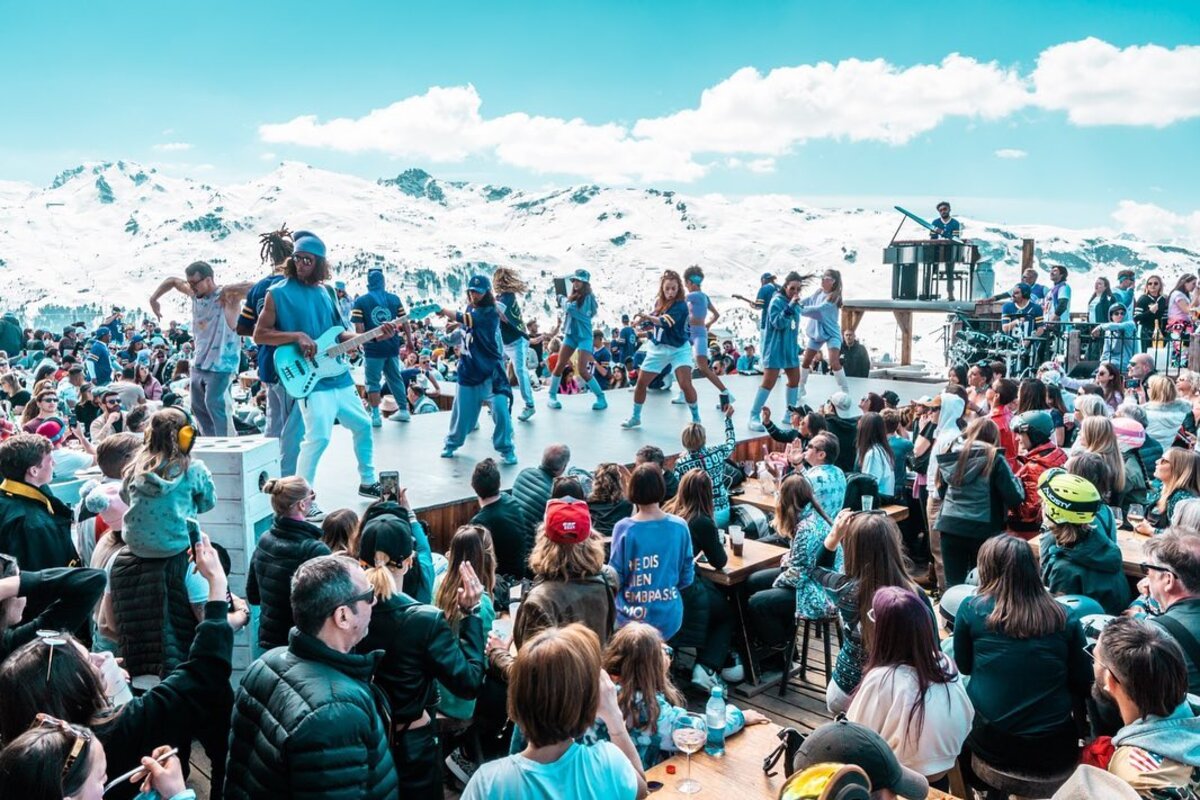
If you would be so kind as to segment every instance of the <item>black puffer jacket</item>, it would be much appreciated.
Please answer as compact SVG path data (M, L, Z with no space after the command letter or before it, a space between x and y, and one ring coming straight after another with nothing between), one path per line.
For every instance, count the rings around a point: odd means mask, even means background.
M386 699L370 682L383 653L347 654L333 650L318 639L293 628L286 648L275 648L250 666L235 697L225 797L231 800L242 798L308 798L326 800L392 800L398 797L398 779L388 740L390 716Z
M124 665L132 676L154 675L163 678L185 659L194 637L197 621L186 591L185 578L189 563L187 551L162 559L143 559L123 547L114 560L110 578L114 620L119 636L120 651L125 660Z
M286 645L288 634L294 623L290 599L291 579L300 565L309 559L332 553L322 540L322 529L302 520L276 517L271 528L260 539L252 556L246 582L247 603L260 606L259 644L263 651Z
M516 476L511 493L521 507L526 522L525 537L525 553L531 553L535 542L536 527L544 520L545 509L550 497L554 478L551 474L539 466L524 469Z
M45 606L45 610L25 623L0 632L0 663L12 652L35 638L37 631L44 629L74 632L85 626L89 617L103 593L107 581L103 570L84 568L20 571L18 595Z
M378 602L373 609L368 634L356 648L357 652L385 651L374 681L386 693L395 725L417 721L427 708L433 715L438 700L435 679L457 696L468 700L476 697L483 679L484 667L484 636L479 615L468 615L463 618L456 637L439 607L420 603L402 593Z

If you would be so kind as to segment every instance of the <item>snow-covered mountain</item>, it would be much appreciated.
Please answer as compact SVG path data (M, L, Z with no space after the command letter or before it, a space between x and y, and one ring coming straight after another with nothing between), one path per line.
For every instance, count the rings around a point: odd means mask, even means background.
M533 288L532 314L550 317L551 277L582 266L591 270L604 324L614 324L622 312L644 309L651 302L661 270L701 263L708 277L705 287L726 316L721 325L748 335L754 324L754 313L730 294L754 295L762 271L841 269L848 298L888 299L891 269L881 264L881 254L899 219L895 212L809 207L781 194L734 199L711 195L693 196L654 189L604 188L592 185L540 191L438 180L418 168L376 182L289 162L258 179L225 187L171 176L129 162L86 164L63 172L47 187L0 181L0 309L19 311L32 323L54 307L61 315L86 317L85 308L115 304L145 308L147 296L164 276L179 275L191 260L209 260L222 283L260 277L258 234L287 223L290 228L314 230L326 241L337 277L347 281L352 292L364 289L368 266L387 266L391 289L411 300L459 301L466 275L502 264L519 269ZM1071 230L1042 226L1012 228L965 217L965 235L980 244L983 259L994 266L997 287L1010 286L1017 276L1022 236L1036 238L1040 263L1068 265L1076 298L1090 297L1094 274L1113 277L1120 266L1162 272L1168 281L1200 262L1200 252L1097 230ZM859 331L874 351L895 353L894 326L887 314L867 314ZM941 350L933 335L917 343L917 353L936 360ZM918 333L937 329L937 317L917 320ZM173 298L167 314L186 319L182 302Z

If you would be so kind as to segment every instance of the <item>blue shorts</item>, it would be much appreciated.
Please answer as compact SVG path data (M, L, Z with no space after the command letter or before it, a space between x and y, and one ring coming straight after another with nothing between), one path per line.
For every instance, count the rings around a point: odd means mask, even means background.
M811 338L808 339L807 350L819 351L822 347L833 349L841 350L843 344L841 337L833 338L826 341L822 341Z
M646 358L641 365L641 369L648 374L658 374L669 366L673 372L680 368L686 368L690 370L694 365L693 354L691 345L687 344L672 347L650 342L646 344L647 352Z
M690 340L692 349L695 356L707 358L709 356L707 328L703 326L692 326L690 329Z
M575 350L582 350L590 354L592 352L591 347L593 339L590 334L583 338L577 339L569 337L564 337L563 346L571 348Z

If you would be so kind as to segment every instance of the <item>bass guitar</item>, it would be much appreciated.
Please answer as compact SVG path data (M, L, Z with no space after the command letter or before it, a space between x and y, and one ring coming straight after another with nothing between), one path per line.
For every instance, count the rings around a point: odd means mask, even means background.
M347 354L361 345L383 336L383 329L378 327L341 342L337 339L347 331L344 327L335 326L328 329L315 340L316 352L311 356L305 356L298 344L281 345L275 349L273 359L279 379L289 396L299 399L309 396L322 379L337 377L349 371L350 366ZM439 304L426 303L416 306L407 312L403 312L392 322L419 321L440 310Z

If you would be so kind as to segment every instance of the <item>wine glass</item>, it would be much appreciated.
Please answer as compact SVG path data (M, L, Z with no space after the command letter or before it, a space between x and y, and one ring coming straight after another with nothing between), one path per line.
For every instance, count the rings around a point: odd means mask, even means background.
M1144 507L1139 504L1130 504L1127 512L1126 517L1132 528L1136 531L1138 524L1142 522L1145 517Z
M693 794L699 792L701 788L700 784L691 778L691 755L704 747L707 739L707 724L704 716L696 713L686 713L678 718L675 722L672 733L673 742L678 749L687 755L687 778L679 783L677 788L680 793L687 794Z

